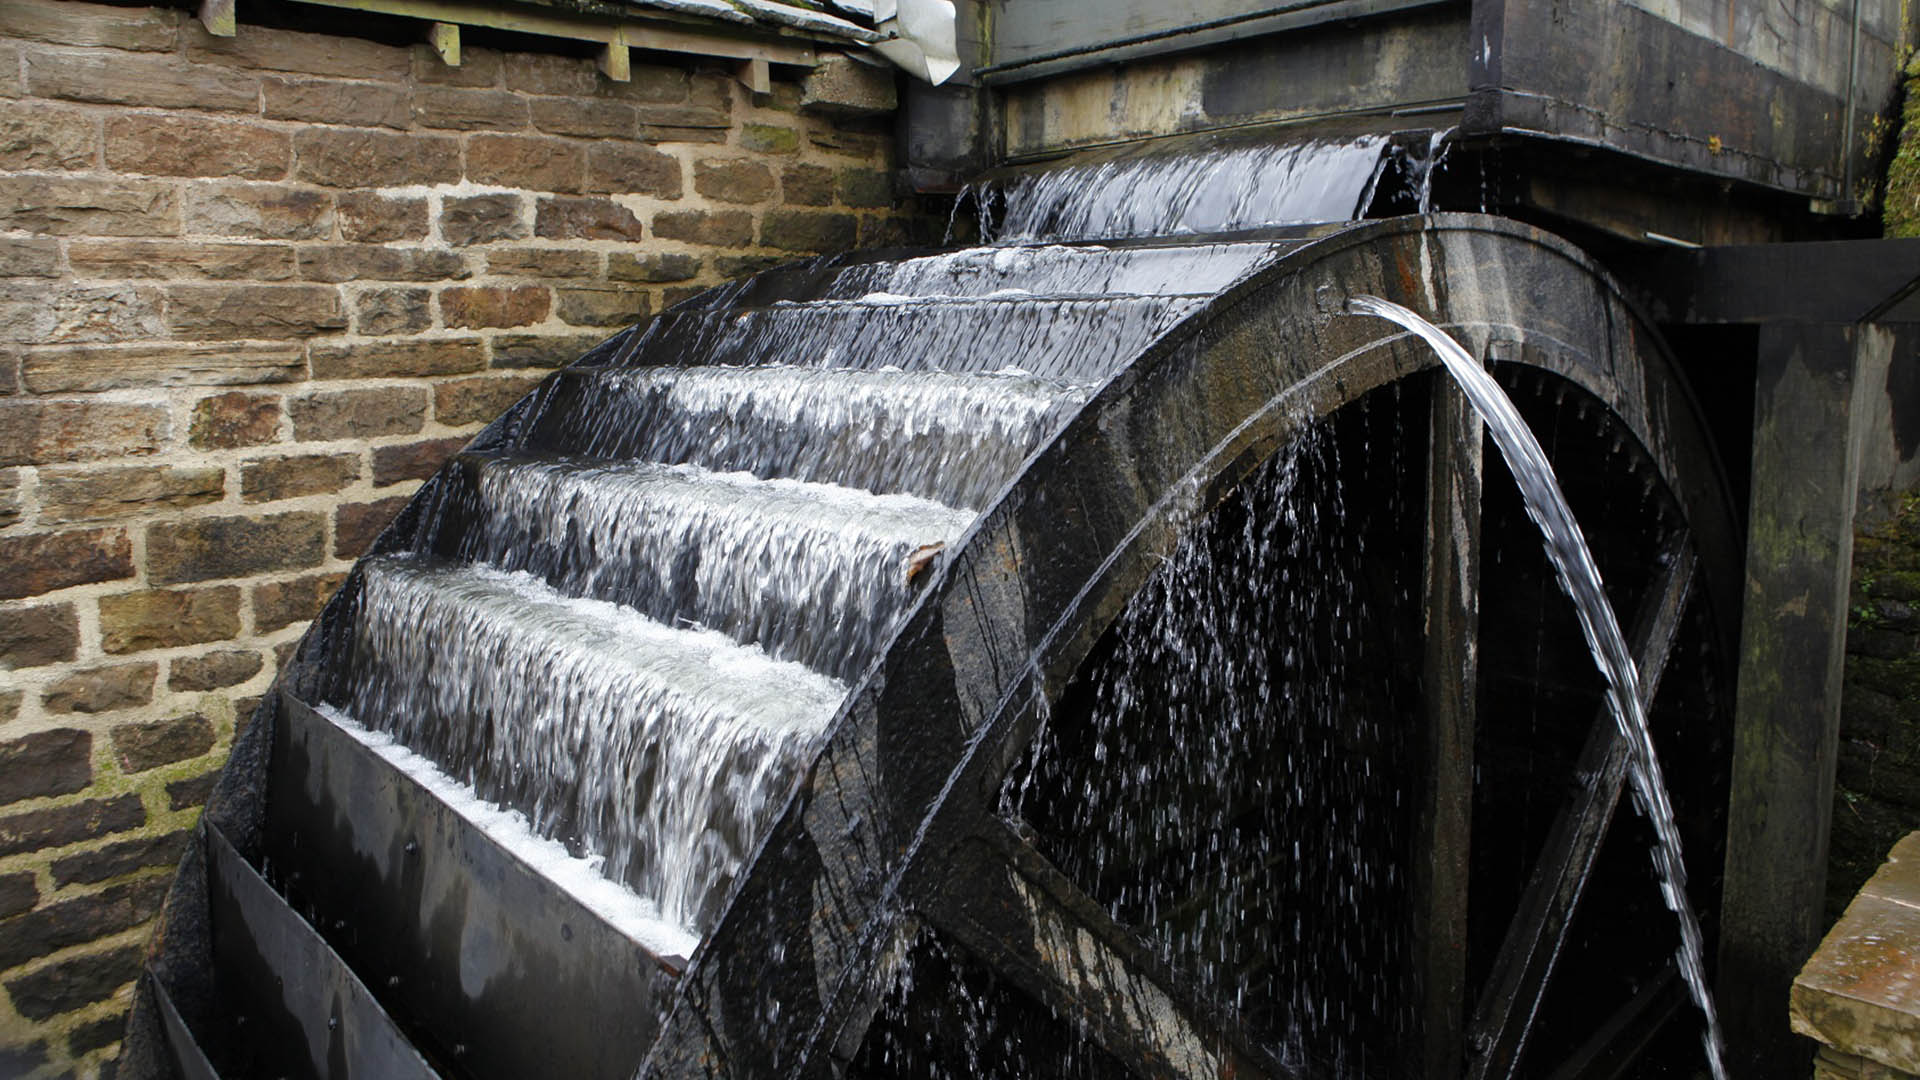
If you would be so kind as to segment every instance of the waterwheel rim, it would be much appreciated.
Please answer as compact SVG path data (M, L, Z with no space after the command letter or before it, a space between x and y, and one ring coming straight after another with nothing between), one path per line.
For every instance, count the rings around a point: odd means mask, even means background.
M1729 552L1735 529L1712 452L1650 329L1597 267L1566 243L1508 221L1451 215L1369 224L1311 242L1241 282L1169 333L1114 379L1029 464L941 568L889 650L841 712L820 753L692 967L648 1067L656 1075L822 1071L852 1055L900 958L904 929L921 919L977 940L982 911L1018 912L1009 963L1048 975L1033 943L1053 924L1090 938L1094 952L1075 963L1120 973L1116 981L1076 989L1054 963L1052 997L1142 1075L1253 1075L1286 1072L1286 1064L1235 1029L1233 1018L1182 989L1182 980L1059 873L994 812L994 791L1032 735L1034 718L1068 686L1097 641L1194 523L1291 442L1307 422L1433 366L1425 349L1386 328L1340 314L1346 295L1369 291L1415 307L1484 356L1561 379L1601 403L1638 442L1687 526L1686 548ZM1722 613L1737 610L1725 566L1678 558L1675 565L1699 570L1657 590ZM982 866L1005 868L997 900L967 905L954 876ZM1511 1065L1478 1045L1461 1049L1457 1064L1481 1075L1507 1075ZM1425 1053L1445 1075L1456 1051L1444 1044ZM1454 1038L1465 1041L1475 1020L1462 1009ZM1733 627L1720 616L1713 629L1723 645Z

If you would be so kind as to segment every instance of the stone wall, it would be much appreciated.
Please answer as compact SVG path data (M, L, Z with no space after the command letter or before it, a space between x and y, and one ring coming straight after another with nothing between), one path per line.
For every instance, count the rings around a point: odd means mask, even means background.
M1920 488L1888 500L1892 514L1874 516L1856 538L1826 913L1828 925L1836 919L1900 838L1920 826Z
M182 11L34 0L0 1L0 989L0 1073L93 1074L112 1058L150 919L230 739L311 617L373 535L442 460L543 375L614 331L702 287L802 253L900 241L917 219L892 200L886 119L835 120L781 67L769 95L753 96L721 66L636 53L631 82L609 82L589 58L468 48L456 69L425 47L247 25L223 40ZM892 75L839 60L833 70L873 100L892 98Z

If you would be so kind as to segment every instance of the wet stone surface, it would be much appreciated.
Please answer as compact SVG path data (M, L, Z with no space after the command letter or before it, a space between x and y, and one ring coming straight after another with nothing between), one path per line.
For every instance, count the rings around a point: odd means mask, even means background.
M1920 1072L1920 831L1897 842L1885 863L1854 900L1793 983L1790 1018L1795 1031L1819 1040L1839 1056L1863 1059L1861 1075L1906 1076ZM1883 1066L1897 1072L1867 1071L1870 1066Z

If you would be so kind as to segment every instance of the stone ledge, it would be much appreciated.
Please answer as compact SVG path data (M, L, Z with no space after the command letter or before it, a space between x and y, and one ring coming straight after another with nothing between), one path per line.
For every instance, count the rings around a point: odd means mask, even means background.
M1920 832L1911 833L1895 844L1884 864L1856 897L1794 981L1789 999L1792 1030L1817 1040L1833 1052L1822 1051L1821 1063L1833 1077L1906 1077L1920 1072Z

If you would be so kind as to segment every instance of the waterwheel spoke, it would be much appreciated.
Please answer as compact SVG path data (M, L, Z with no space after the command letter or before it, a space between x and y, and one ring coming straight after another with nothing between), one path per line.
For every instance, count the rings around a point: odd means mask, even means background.
M1468 1069L1471 1080L1514 1076L1542 997L1618 803L1628 769L1628 750L1610 713L1603 707L1592 724L1575 768L1580 784L1557 814L1472 1018L1470 1043L1474 1052ZM1651 704L1667 664L1694 581L1696 565L1685 529L1670 536L1660 556L1660 569L1633 622L1630 641L1640 676L1640 695L1643 708Z
M1419 797L1420 849L1428 853L1415 870L1414 959L1422 990L1424 1039L1419 1049L1418 1072L1434 1080L1459 1076L1463 1053L1462 1040L1476 691L1483 444L1481 421L1451 381L1437 380L1431 411L1426 527L1423 680L1427 723L1423 751L1428 766Z
M922 915L996 970L1057 1013L1078 1022L1097 1044L1143 1077L1191 1080L1278 1075L1279 1070L1235 1033L1221 1015L1199 1003L1189 984L1151 953L1143 940L1113 920L1104 907L1073 884L1009 825L989 817L965 843L965 851L949 861L950 876L921 903Z
M1626 1074L1642 1052L1671 1018L1686 1005L1686 991L1677 970L1670 964L1657 977L1650 981L1631 999L1598 1027L1594 1034L1551 1074L1548 1080L1614 1080Z

